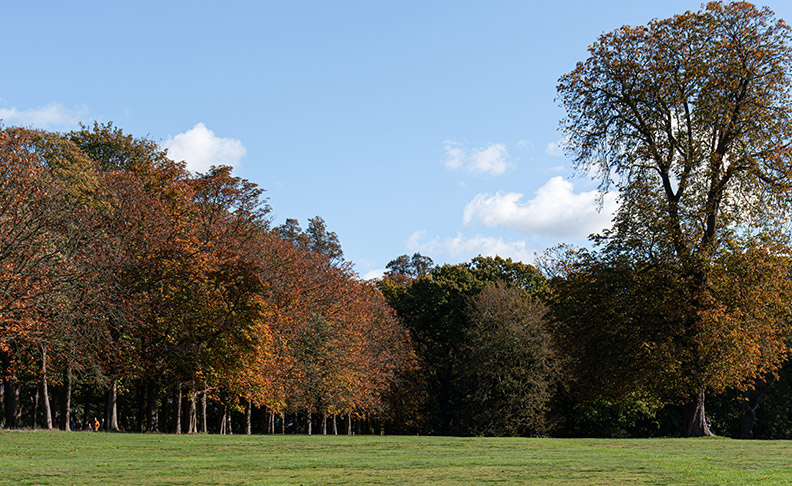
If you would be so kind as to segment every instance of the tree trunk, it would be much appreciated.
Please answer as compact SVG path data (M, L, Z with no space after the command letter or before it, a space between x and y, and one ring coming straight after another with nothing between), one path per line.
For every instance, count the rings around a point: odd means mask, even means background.
M11 364L11 358L6 352L0 352L0 363L2 363L0 370L2 374L3 396L3 401L5 420L5 429L15 429L20 427L22 419L22 415L20 399L20 392L18 383L14 377L8 375L7 371Z
M233 435L232 420L232 416L231 412L230 407L227 407L227 413L226 418L227 422L226 429L226 433L229 435Z
M285 412L281 412L280 414L281 420L281 434L285 434L286 427Z
M333 427L333 433L334 435L338 435L337 420L337 414L333 414L333 421L332 419Z
M181 434L182 432L181 422L182 416L182 385L178 383L177 388L177 399L175 404L176 408L176 427L175 434Z
M38 408L40 397L40 389L41 388L37 387L33 400L32 426L33 431L34 430L38 429Z
M756 416L755 409L747 400L739 404L742 412L740 423L740 439L749 439L753 438L753 428Z
M221 436L226 434L226 430L228 407L224 404L222 404L222 412L218 426L218 432Z
M322 435L327 435L327 414L325 411L322 416Z
M207 414L207 394L209 390L205 389L202 395L201 401L201 405L202 411L201 410L202 418L202 423L201 432L205 434L208 433Z
M20 399L20 392L18 384L15 380L11 379L3 382L5 391L4 395L5 403L6 428L18 429L22 420L22 411Z
M686 423L686 428L685 435L688 437L693 437L714 436L708 423L705 411L705 390L703 387L699 393L696 402L685 407Z
M147 406L147 417L146 432L158 432L159 428L157 394L157 388L153 382L149 381L146 384Z
M107 394L105 413L105 431L118 431L117 408L117 384L115 379L112 379Z
M746 392L740 406L742 412L740 428L740 439L750 439L754 437L754 433L753 428L755 424L756 416L756 412L764 395L768 392L776 381L776 377L774 375L759 392L755 399L755 401L752 405L750 398L750 394Z
M188 433L193 434L197 433L197 392L191 390L190 395L189 412Z
M309 410L307 413L307 432L309 436L312 435L312 412Z
M48 391L47 368L47 358L46 347L42 346L41 386L41 393L42 407L44 414L44 424L47 430L53 430L53 425L52 416Z
M60 428L65 431L71 431L71 405L72 383L72 371L71 364L67 364L66 369L64 372L64 381L63 396L61 408L61 419Z
M348 412L347 417L347 435L353 435L352 424L352 419L351 412Z
M252 403L249 399L248 401L245 414L246 428L246 435L251 435L252 433Z

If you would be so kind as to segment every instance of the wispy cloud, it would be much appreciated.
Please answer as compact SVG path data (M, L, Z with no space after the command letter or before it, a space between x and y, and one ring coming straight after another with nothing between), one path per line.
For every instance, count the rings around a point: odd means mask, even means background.
M361 276L362 281L363 280L370 280L382 278L386 271L386 269L374 269L367 272Z
M528 247L524 240L506 241L499 237L498 238L480 235L467 236L460 234L452 238L427 237L426 231L421 230L413 233L406 243L408 252L419 252L437 259L438 261L442 259L437 257L442 256L454 261L462 261L469 260L478 255L489 256L500 256L504 258L511 258L516 261L533 262L535 252Z
M556 157L561 157L565 155L565 150L569 142L569 137L563 137L555 142L548 143L545 149L545 154Z
M167 149L170 157L178 161L185 161L189 170L200 172L205 172L213 165L238 166L246 154L246 150L241 141L233 138L223 138L216 136L214 132L208 129L204 123L197 123L192 129L169 138L162 143L163 147Z
M486 147L469 149L457 142L447 140L444 144L446 159L445 164L447 168L454 170L463 169L475 174L500 175L506 172L509 168L513 167L508 151L504 144L492 144Z
M576 237L583 238L610 226L613 213L617 208L616 196L611 193L605 195L601 211L597 203L600 192L595 190L575 194L573 184L559 176L550 179L545 185L538 189L532 199L525 201L522 193L512 193L480 194L467 204L464 210L463 220L465 224L475 222L491 227L498 226L513 229L530 236Z
M15 107L5 108L0 108L0 119L7 125L30 127L49 130L58 129L69 129L76 128L81 120L87 119L88 110L84 107L68 108L61 104L57 103L51 103L45 106L21 110Z

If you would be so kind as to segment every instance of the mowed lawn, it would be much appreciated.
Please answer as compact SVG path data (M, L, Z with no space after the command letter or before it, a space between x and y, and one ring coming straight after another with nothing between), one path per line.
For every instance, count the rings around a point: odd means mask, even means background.
M0 484L27 485L321 485L376 484L405 485L497 484L564 485L622 485L633 484L670 485L792 485L792 441L741 441L725 439L532 439L348 436L251 436L110 434L85 432L1 431L0 436Z

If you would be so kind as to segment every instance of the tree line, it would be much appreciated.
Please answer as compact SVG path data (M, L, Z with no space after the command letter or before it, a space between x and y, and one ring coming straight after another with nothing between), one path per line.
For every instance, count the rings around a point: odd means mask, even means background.
M401 371L414 365L408 335L374 286L360 281L343 258L337 238L317 216L304 231L294 219L279 227L271 227L270 209L260 187L232 175L229 167L214 167L205 174L192 174L150 140L133 138L111 124L97 124L64 134L9 127L0 131L0 351L5 427L69 428L99 419L107 430L232 432L232 414L245 415L236 430L250 430L254 414L259 428L273 431L310 430L314 423L325 432L341 417L348 431L358 421L384 414L386 396Z
M589 47L589 56L558 81L559 101L567 114L560 124L576 169L599 180L602 191L617 190L620 203L611 228L593 236L592 248L555 247L537 259L537 267L497 257L478 257L466 263L436 266L426 255L403 255L390 262L384 278L363 283L344 260L338 239L317 216L304 231L295 219L273 228L263 190L221 166L193 175L150 140L133 138L111 125L96 125L64 134L14 128L0 130L0 353L5 427L40 426L69 428L71 415L83 422L101 415L108 430L191 432L275 431L370 432L473 435L642 436L650 435L792 437L790 344L792 340L792 245L789 228L792 205L792 53L789 27L769 10L743 2L710 2L697 11L605 33Z

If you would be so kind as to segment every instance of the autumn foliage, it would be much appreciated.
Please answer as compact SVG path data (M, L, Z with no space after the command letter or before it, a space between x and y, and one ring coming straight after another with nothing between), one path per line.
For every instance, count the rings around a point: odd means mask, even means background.
M149 140L133 138L111 125L98 125L65 134L11 128L0 131L0 355L2 362L5 426L53 426L49 389L55 385L62 428L73 424L73 389L82 397L99 395L88 403L79 403L76 422L103 416L106 429L188 432L211 429L231 433L230 413L247 409L247 429L253 412L268 419L268 429L297 427L286 415L324 417L342 415L347 422L386 413L385 396L397 375L413 359L408 337L377 289L361 280L342 259L335 235L327 231L321 218L315 218L306 234L297 229L294 240L285 239L270 227L269 207L260 187L232 175L229 167L214 167L204 174L191 173ZM206 423L208 415L219 419L218 429ZM23 397L35 390L32 403Z

